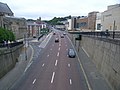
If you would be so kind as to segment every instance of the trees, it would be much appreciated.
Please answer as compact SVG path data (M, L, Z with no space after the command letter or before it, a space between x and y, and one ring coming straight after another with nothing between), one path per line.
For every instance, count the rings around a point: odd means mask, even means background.
M14 33L9 30L4 29L0 27L0 42L7 41L11 41L9 42L14 41L15 41L15 35L13 34Z

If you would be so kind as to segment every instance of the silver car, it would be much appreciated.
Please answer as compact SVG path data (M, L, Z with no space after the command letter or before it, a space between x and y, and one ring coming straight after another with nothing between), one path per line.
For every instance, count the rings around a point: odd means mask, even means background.
M68 56L72 58L75 58L76 55L74 49L69 49L68 52Z

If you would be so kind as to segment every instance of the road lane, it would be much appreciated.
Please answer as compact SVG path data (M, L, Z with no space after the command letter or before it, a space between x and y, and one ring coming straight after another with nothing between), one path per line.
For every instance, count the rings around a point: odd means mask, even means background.
M55 41L56 36L53 35L48 43L45 48L41 50L41 52L35 61L34 60L32 64L29 68L18 83L13 88L12 90L89 90L86 88L86 84L82 72L78 63L79 63L76 56L76 58L71 58L67 57L68 48L72 48L72 46L67 37L65 36L64 38L60 38L59 33L60 33L59 31L57 38L58 36L60 41L59 43L55 43L54 39Z

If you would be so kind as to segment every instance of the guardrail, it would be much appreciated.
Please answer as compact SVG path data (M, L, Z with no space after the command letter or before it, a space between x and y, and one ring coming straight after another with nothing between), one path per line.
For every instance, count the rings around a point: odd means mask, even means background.
M85 35L97 37L106 38L116 39L120 39L120 31L103 31L99 32L83 32L79 33L82 35Z
M6 44L2 43L0 44L0 48L5 48L6 47L10 48L23 44L23 41L19 41L21 42L17 42Z

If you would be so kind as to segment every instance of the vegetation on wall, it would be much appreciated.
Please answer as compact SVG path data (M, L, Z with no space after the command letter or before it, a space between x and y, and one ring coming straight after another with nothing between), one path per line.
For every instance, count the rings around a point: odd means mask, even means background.
M0 42L7 41L11 41L9 42L14 41L15 41L15 36L12 31L5 29L0 27Z

